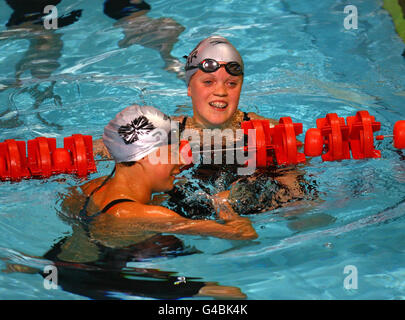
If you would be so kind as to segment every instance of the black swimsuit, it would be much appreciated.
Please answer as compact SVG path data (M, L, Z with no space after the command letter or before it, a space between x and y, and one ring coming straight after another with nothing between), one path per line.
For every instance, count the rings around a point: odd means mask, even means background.
M136 201L131 199L127 199L123 198L124 199L117 199L113 200L106 205L103 209L89 216L86 211L88 203L87 198L85 205L80 212L80 218L83 220L87 220L87 222L89 222L100 215L106 212L110 209L117 204L125 202L136 202Z
M240 214L253 214L273 210L284 205L285 201L280 195L285 195L285 198L289 199L289 192L288 188L278 182L276 178L286 173L286 171L275 167L261 168L257 169L252 175L246 176L238 176L238 166L226 164L221 165L213 164L205 164L201 160L200 163L190 168L186 174L187 182L181 185L177 185L168 193L170 197L167 201L166 206L184 217L194 219L200 219L215 218L215 210L209 197L202 197L201 192L211 195L218 192L231 189L232 191L229 197L229 201L234 211ZM304 198L312 199L316 197L316 190L301 174L298 178L298 183L303 195L292 199L297 200ZM180 125L180 129L184 129L186 125L187 116L185 116ZM247 113L243 111L243 121L247 121L251 120Z
M107 247L97 243L98 251L97 261L82 263L69 262L61 260L58 256L63 252L63 247L68 237L63 238L58 242L45 254L44 258L53 262L58 272L58 285L66 291L88 297L92 299L119 299L119 297L111 293L124 293L132 295L162 299L177 299L196 295L205 284L204 280L196 282L197 278L184 277L184 281L177 284L179 278L175 276L175 272L166 272L159 270L132 267L128 266L127 262L147 261L151 258L176 256L195 253L197 251L185 253L183 243L173 235L157 235L142 242L123 248L115 248ZM40 270L39 272L44 278L49 275Z
M196 295L205 283L189 277L177 284L178 279L171 272L159 274L155 271L142 268L134 272L130 271L128 279L124 269L128 269L127 262L136 262L143 261L158 257L172 257L192 254L200 252L194 248L185 247L182 241L173 235L164 235L158 234L145 240L123 248L112 248L95 241L98 251L98 257L96 261L81 263L68 262L59 258L69 237L65 237L59 241L45 254L44 258L53 261L58 270L58 284L65 290L95 299L115 299L111 292L121 292L133 295L151 297L161 299L176 299ZM80 213L83 229L89 234L88 226L90 222L116 205L125 202L136 202L131 199L116 199L108 203L103 209L92 215L87 215L87 207L91 196L105 184L113 176L114 170L101 184L90 193ZM40 272L43 277L47 275ZM150 278L155 281L148 280Z
M79 218L80 220L88 223L92 221L93 219L106 212L110 209L117 204L125 202L135 202L135 200L122 198L124 199L117 199L113 200L106 205L103 209L91 215L88 215L87 210L88 205L91 198L93 194L103 187L106 183L113 175L115 172L115 167L114 169L108 177L97 187L88 195L86 199L83 207L80 211L79 214Z

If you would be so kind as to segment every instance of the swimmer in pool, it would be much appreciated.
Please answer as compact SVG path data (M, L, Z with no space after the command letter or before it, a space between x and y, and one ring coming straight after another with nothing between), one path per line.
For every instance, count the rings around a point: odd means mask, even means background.
M164 192L172 189L175 177L179 172L180 163L155 163L152 156L160 157L167 151L167 159L177 159L177 151L171 144L171 119L153 107L133 105L118 113L105 128L103 138L105 144L115 161L115 169L107 178L102 177L86 183L78 190L72 189L62 204L65 219L72 218L81 223L72 223L73 235L61 240L42 257L52 261L58 269L58 283L66 290L95 298L106 299L105 292L116 291L168 299L186 297L194 295L227 298L245 298L239 288L218 285L214 283L189 280L186 276L183 284L170 273L141 268L128 268L125 263L141 261L156 257L166 257L197 253L196 250L185 248L181 240L173 234L184 234L210 236L227 239L240 240L256 239L257 235L249 219L238 216L227 203L223 202L220 194L214 199L219 221L205 220L198 221L185 218L166 208L150 204L152 194L156 192ZM10 265L7 271L32 272L21 266ZM145 280L133 279L126 279L124 268L130 272L129 276L146 278ZM147 281L147 278L155 278L162 281ZM85 279L86 286L81 284L79 279Z
M234 46L225 38L218 36L211 36L201 41L191 52L187 57L187 61L185 66L186 78L187 92L192 101L193 113L193 117L181 116L173 119L180 121L185 128L199 129L210 128L226 129L224 128L240 129L241 122L254 119L266 119L253 112L243 112L238 109L239 101L243 83L244 69L244 64L241 56ZM279 122L275 120L269 119L272 126Z
M24 39L29 41L29 46L15 66L15 80L10 80L5 83L0 83L0 91L8 89L22 86L21 79L27 71L36 79L41 79L40 83L35 84L32 86L23 86L19 93L27 92L34 99L33 109L38 109L44 100L53 99L56 106L61 106L62 102L61 97L53 92L56 81L50 80L50 84L44 88L42 84L51 77L52 73L60 67L59 60L62 55L63 45L63 34L60 29L74 23L81 17L82 10L74 10L65 15L58 17L58 30L44 28L44 17L49 14L44 12L45 7L49 5L57 6L62 0L38 0L34 1L8 0L5 2L14 10L6 24L7 30L0 32L0 40L9 41ZM2 126L13 127L21 125L21 121L16 114L16 116L0 122ZM53 126L61 130L60 125L48 122L39 112L36 115L40 121L46 125ZM10 112L15 110L8 109L2 115Z
M115 173L106 178L99 178L84 184L81 188L86 197L84 205L80 212L80 218L90 220L90 231L100 242L135 243L154 236L159 233L184 234L195 234L230 239L255 239L257 235L249 220L241 217L234 212L226 202L221 201L220 195L213 200L218 207L218 217L223 223L211 220L197 221L187 219L164 207L149 204L153 193L166 192L172 189L175 177L180 171L180 165L176 163L153 163L150 158L151 154L159 157L166 151L168 155L166 159L172 159L172 152L177 157L178 150L173 149L168 140L170 136L172 120L155 108L148 106L141 107L137 105L132 105L119 113L105 128L103 138L104 143L115 161Z
M147 48L157 50L160 54L165 64L164 69L177 74L178 78L184 79L184 72L182 69L182 63L176 58L170 55L174 45L178 40L178 36L186 29L180 24L171 18L166 17L156 18L151 18L146 14L151 10L151 6L143 0L106 0L104 3L104 13L111 18L117 20L114 24L115 27L122 28L124 34L124 38L118 42L119 48L127 48L133 44L137 44Z
M241 56L235 47L225 38L218 36L211 36L200 42L187 57L187 62L185 66L187 91L192 100L193 112L193 117L182 116L173 118L179 121L184 132L188 131L197 130L202 137L204 129L240 129L243 121L265 118L252 112L243 112L238 109L239 100L243 83L244 69L244 64ZM304 199L306 195L305 182L302 177L303 173L297 170L273 168L269 170L259 170L251 177L241 177L235 179L235 170L228 166L208 166L200 165L194 174L199 176L200 180L208 180L215 185L221 184L221 192L227 184L230 188L228 195L234 209L240 214L246 214L267 211L286 205L292 200ZM176 196L172 193L171 197L177 198L172 203L185 198L181 196ZM273 119L268 119L271 127L279 122ZM221 181L217 180L213 177L218 177ZM201 137L200 142L205 141ZM180 206L185 207L182 202ZM197 217L202 214L197 213Z
M185 68L185 74L188 96L191 97L193 109L193 116L176 116L171 118L181 123L181 129L186 129L195 130L202 136L202 129L240 129L243 121L266 118L259 115L253 112L241 112L238 107L243 81L243 73L244 67L242 59L239 53L236 49L227 39L217 36L212 36L205 39L198 44L187 57L187 62ZM103 156L108 157L108 150L104 147L101 139L94 142L94 153ZM272 127L279 122L273 119L269 119ZM228 66L224 65L231 62Z
M252 112L243 112L238 109L244 74L244 63L237 49L225 38L218 36L212 36L200 42L187 57L187 62L185 66L187 90L193 105L193 117L181 116L172 118L179 121L183 136L191 136L190 131L196 131L200 136L201 148L203 143L203 129L240 129L243 121L265 118ZM303 171L278 168L271 168L265 171L259 170L251 177L237 177L234 168L226 165L206 165L202 164L195 168L194 176L201 180L201 189L208 182L214 185L221 184L221 191L230 191L228 195L235 210L240 214L247 214L267 211L290 204L291 200L301 200L306 198L308 193L307 184L303 178ZM177 196L171 192L172 204L181 201L175 207L182 211L188 217L195 216L196 218L208 215L202 213L202 209L195 209L195 214L185 212L186 205L183 200L190 198L185 196L176 187ZM104 156L108 155L108 152L99 139L95 144L94 153ZM279 122L269 118L271 127ZM181 190L196 189L191 184ZM216 178L222 179L219 183Z
M44 17L49 14L44 12L45 7L49 5L57 6L62 0L43 0L29 1L7 0L7 4L14 10L6 25L7 29L0 33L0 40L13 39L28 39L30 44L23 57L16 66L16 83L19 84L21 75L29 69L33 77L40 79L46 79L50 77L52 72L56 70L60 65L58 61L62 54L63 44L62 38L63 34L56 33L54 29L48 29L44 27ZM59 29L74 23L81 17L82 10L74 10L68 14L58 17L58 29Z

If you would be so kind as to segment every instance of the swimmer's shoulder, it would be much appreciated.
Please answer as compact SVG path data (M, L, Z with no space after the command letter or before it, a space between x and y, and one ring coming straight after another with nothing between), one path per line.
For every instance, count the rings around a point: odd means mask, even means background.
M145 204L135 200L127 199L129 201L124 201L114 206L105 213L109 216L124 219L129 219L140 222L146 222L150 223L153 219L176 217L179 215L171 210L162 206L151 204Z
M81 191L86 195L88 195L96 188L101 185L101 183L107 178L104 176L92 180L80 186Z
M177 121L180 122L185 121L183 120L187 117L184 115L178 115L176 116L170 116L171 120Z
M61 197L61 211L68 217L74 218L83 206L86 200L86 196L79 187L75 186L74 187L70 187L66 192L60 195Z
M273 125L273 126L279 123L278 120L270 118L267 118L263 116L259 115L254 112L247 112L247 115L250 120L269 120L271 125Z

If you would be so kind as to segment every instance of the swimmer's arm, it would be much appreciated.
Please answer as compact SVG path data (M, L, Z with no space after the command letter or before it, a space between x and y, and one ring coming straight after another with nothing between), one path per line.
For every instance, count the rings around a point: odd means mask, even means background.
M191 234L208 236L212 236L220 238L237 240L252 239L257 238L257 234L248 218L243 218L238 216L231 220L226 220L224 225L212 220L195 220L184 218L173 211L160 206L138 206L136 209L134 204L127 204L127 210L124 209L119 211L119 219L127 220L128 225L135 225L143 231L150 231L166 233L183 234ZM129 208L133 205L132 209Z

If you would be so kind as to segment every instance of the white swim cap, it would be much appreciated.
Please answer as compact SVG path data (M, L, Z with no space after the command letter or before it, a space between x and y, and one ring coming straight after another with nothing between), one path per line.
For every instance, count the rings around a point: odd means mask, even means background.
M135 161L139 160L156 150L159 146L167 145L170 137L171 129L171 122L170 117L166 115L157 109L151 106L146 106L132 105L119 112L116 117L104 128L103 141L110 154L117 163Z
M194 73L197 72L198 68L187 70L190 66L196 66L202 61L206 59L213 59L220 63L220 61L227 62L236 62L244 69L243 61L239 53L236 49L226 38L219 36L210 36L199 43L187 57L187 61L185 66L186 72L186 82L188 87L191 78Z

